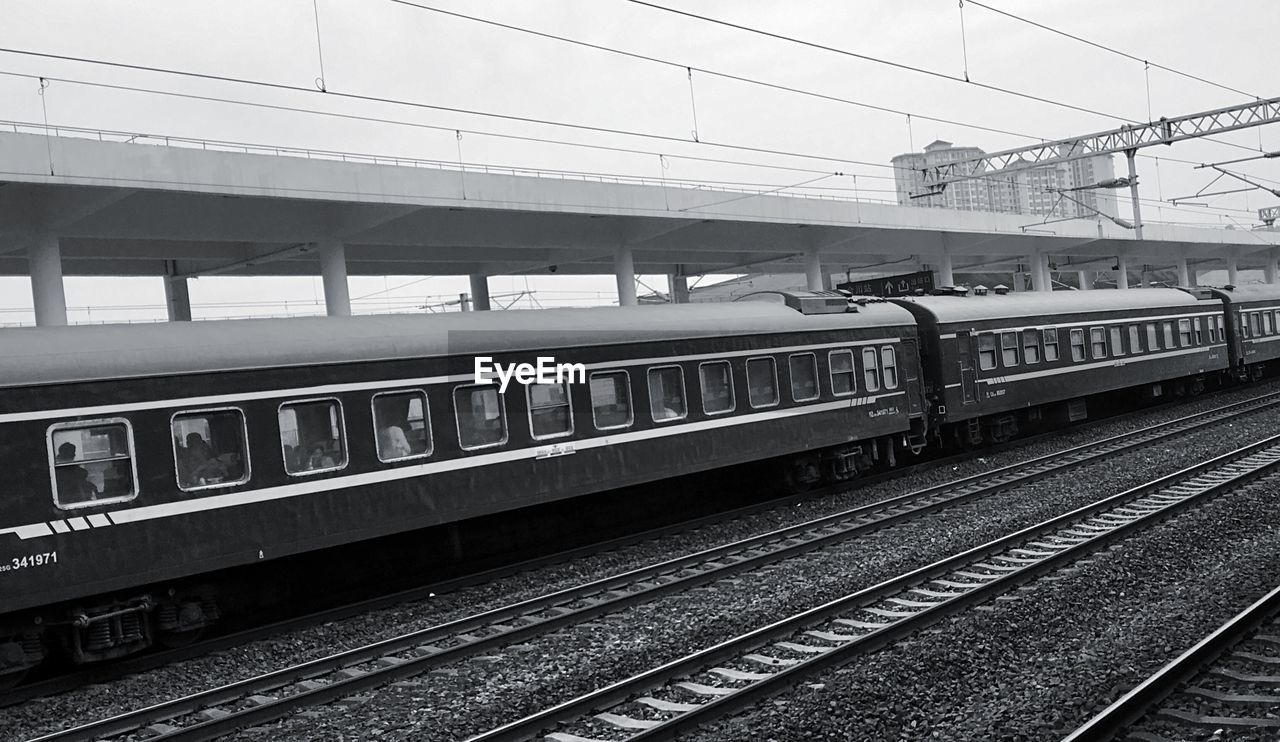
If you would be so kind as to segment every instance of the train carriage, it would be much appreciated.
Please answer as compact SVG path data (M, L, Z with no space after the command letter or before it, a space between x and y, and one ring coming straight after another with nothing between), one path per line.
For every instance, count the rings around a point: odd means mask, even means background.
M49 650L55 625L76 661L95 660L135 651L163 633L193 630L216 617L218 597L185 587L204 573L695 472L778 457L800 479L849 476L891 447L925 416L912 314L889 304L856 307L835 296L793 296L727 305L276 320L4 330L0 374L0 453L6 473L0 509L0 673L22 671ZM525 385L476 384L476 358L536 367L539 356L570 365L569 378Z
M1228 368L1227 336L1220 301L1203 291L1198 295L1179 289L1146 289L1127 291L1083 291L972 296L962 295L913 297L893 300L917 317L925 343L922 349L935 421L944 429L975 445L985 439L1003 440L1015 435L1023 424L1061 416L1071 420L1085 418L1089 396L1136 386L1156 395L1183 386L1196 391L1206 375Z
M1232 368L1242 377L1260 378L1264 370L1264 365L1280 358L1280 287L1264 283L1264 285L1236 286L1208 289L1208 293L1223 302L1227 316L1231 318L1226 328Z

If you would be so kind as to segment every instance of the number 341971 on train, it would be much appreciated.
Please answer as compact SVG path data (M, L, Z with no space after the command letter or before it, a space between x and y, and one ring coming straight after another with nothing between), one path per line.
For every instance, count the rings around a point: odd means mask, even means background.
M26 568L44 566L57 563L58 559L58 555L56 551L38 553L26 555L19 557L12 557L5 562L0 564L0 572L14 571Z

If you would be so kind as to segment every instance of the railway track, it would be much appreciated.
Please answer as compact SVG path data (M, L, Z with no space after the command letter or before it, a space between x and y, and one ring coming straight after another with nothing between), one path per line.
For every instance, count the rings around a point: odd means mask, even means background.
M1223 730L1233 738L1275 739L1280 736L1280 719L1275 711L1280 707L1280 586L1245 609L1066 737L1062 742L1100 742L1114 739L1129 742L1175 742L1179 740L1214 739L1216 730Z
M211 636L183 646L159 649L142 655L60 674L0 691L0 708L16 705L32 699L61 694L85 686L108 683L114 680L286 633L345 619L373 611L424 600L467 587L591 555L620 549L683 532L692 532L709 525L714 526L799 502L844 492L851 486L865 487L970 460L968 453L933 458L887 472L861 477L855 482L844 482L708 515L604 541L600 541L494 568L372 598L355 601L226 634ZM1034 435L983 449L988 456L1056 437L1060 430ZM1183 418L1194 422L1202 416L1230 413L1242 405L1265 404L1276 394L1236 403ZM1072 426L1072 430L1083 431L1115 421L1109 416ZM1144 413L1158 408L1143 408Z
M1007 592L1035 578L1058 569L1157 522L1280 468L1280 435L1110 497L777 622L471 738L468 742L509 742L532 739L574 742L669 740L703 725L732 715L765 698L813 679L816 674L899 640L946 617Z
M628 572L242 681L39 738L44 741L112 738L141 732L157 739L206 739L283 717L298 710L346 697L595 617L718 580L897 523L1064 472L1103 458L1279 405L1279 393L1171 421L902 496Z

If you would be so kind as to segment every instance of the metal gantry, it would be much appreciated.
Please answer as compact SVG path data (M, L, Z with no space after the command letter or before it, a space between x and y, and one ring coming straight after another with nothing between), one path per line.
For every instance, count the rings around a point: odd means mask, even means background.
M1116 129L963 159L921 168L926 191L912 197L937 195L943 192L949 183L980 177L1002 176L1045 165L1122 152L1128 159L1128 181L1132 202L1134 231L1137 239L1143 239L1142 225L1135 160L1138 148L1159 145L1170 145L1175 142L1280 122L1280 98L1270 98L1220 109L1136 124L1127 124Z

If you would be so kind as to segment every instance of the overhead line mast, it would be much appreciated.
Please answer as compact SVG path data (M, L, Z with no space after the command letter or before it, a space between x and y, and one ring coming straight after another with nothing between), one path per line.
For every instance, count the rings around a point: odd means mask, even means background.
M921 196L940 195L950 183L998 174L1003 175L1044 165L1121 152L1127 156L1129 172L1128 183L1132 195L1136 238L1143 239L1137 191L1137 177L1134 159L1138 149L1156 145L1170 145L1175 142L1280 122L1280 98L1271 98L1219 109L1171 118L1164 118L1144 124L1126 124L1116 129L1013 149L921 168L926 191Z

